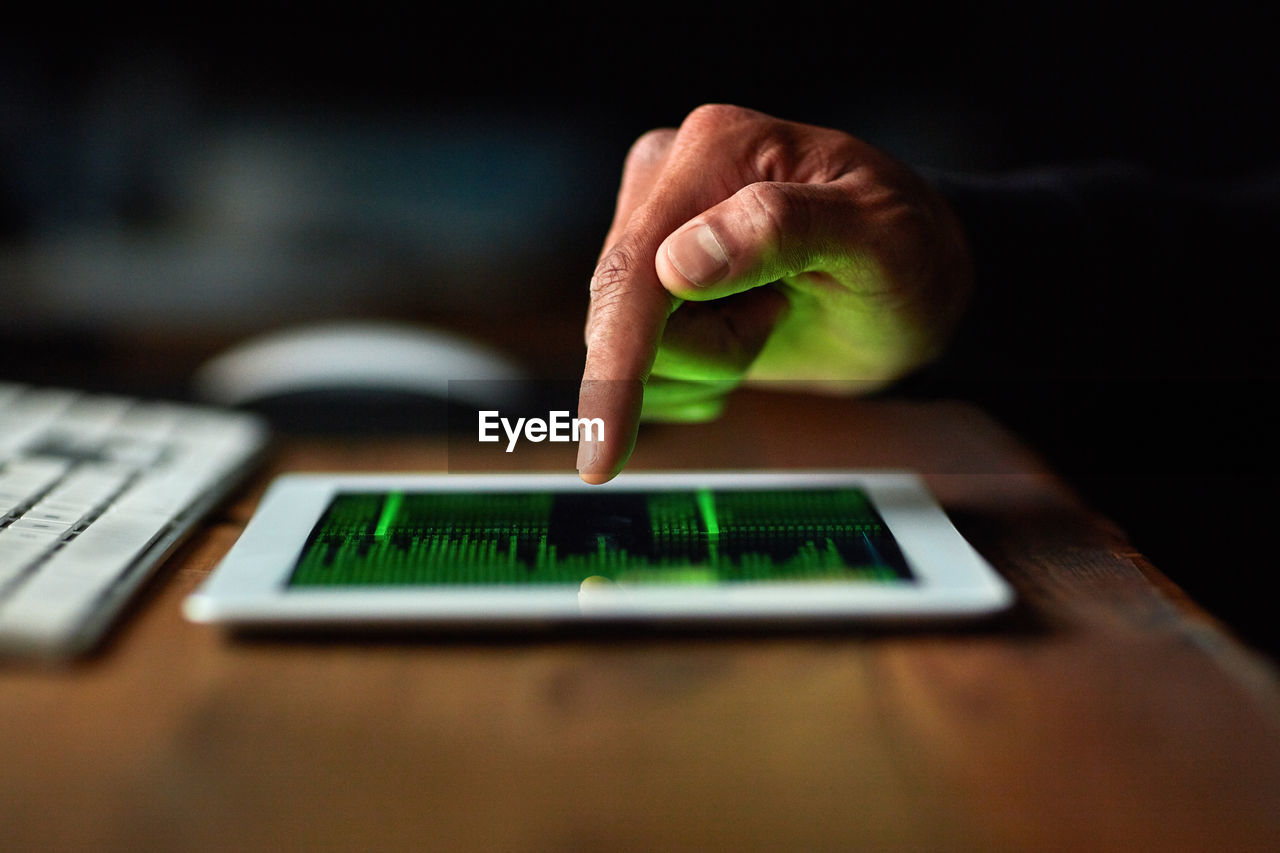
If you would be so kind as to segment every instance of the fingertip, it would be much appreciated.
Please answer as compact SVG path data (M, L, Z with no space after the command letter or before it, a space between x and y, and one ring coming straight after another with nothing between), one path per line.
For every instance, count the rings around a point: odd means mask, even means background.
M577 469L580 479L591 485L602 485L615 478L623 466L622 460L615 464L610 464L594 451L595 442L584 442L580 447Z
M603 484L616 477L630 458L634 449L645 385L640 380L584 379L580 387L577 421L582 430L579 439L576 468L581 479L593 485Z
M605 473L590 471L579 471L579 476L582 481L590 485L602 485L615 478L616 474L611 472Z
M591 485L601 485L615 478L625 464L627 454L620 459L610 459L609 450L603 441L588 440L580 441L576 466L580 479Z

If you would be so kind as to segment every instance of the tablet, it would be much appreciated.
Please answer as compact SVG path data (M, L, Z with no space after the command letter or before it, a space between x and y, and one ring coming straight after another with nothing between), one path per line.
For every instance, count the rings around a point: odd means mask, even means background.
M627 472L603 487L584 484L574 474L291 474L274 480L244 532L208 579L184 601L184 613L193 621L240 628L407 627L458 630L526 629L577 624L641 622L648 624L784 626L967 619L990 616L1011 605L1011 589L959 534L918 475L903 471L747 472Z

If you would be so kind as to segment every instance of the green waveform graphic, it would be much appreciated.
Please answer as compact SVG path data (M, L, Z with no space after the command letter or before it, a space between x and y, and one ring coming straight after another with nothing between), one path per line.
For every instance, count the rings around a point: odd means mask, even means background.
M624 584L697 584L778 580L891 582L911 579L911 574L893 537L863 491L854 488L769 490L700 490L655 492L421 493L344 493L335 497L310 536L289 582L293 586L478 584L576 584L593 575Z

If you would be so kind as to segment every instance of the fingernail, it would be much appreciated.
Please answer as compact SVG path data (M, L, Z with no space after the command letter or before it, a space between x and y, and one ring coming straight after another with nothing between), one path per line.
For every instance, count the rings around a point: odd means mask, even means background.
M668 244L668 257L677 270L694 285L705 286L718 282L729 272L729 262L727 256L711 228L706 225L699 225L680 234Z

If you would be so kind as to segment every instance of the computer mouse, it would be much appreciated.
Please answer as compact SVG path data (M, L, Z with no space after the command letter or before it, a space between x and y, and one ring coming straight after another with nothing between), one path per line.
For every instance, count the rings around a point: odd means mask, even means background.
M526 374L514 360L491 346L433 326L393 322L341 321L289 326L252 336L208 360L194 373L192 393L202 402L256 411L285 432L360 433L395 431L443 431L452 417L466 417L486 408L501 411L524 408L529 390Z

